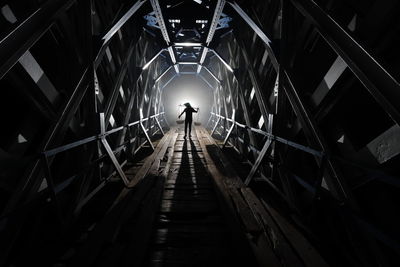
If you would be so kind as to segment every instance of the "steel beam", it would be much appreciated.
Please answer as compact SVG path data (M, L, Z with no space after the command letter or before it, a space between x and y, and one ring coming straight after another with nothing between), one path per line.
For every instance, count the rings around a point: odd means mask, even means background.
M210 71L208 67L203 66L203 67L214 79L218 84L221 84L221 82L215 75L215 74Z
M220 120L221 120L221 116L220 118L219 116L214 127L213 126L213 130L212 130L210 135L212 136L214 133L218 125Z
M168 49L161 49L158 53L151 58L142 68L142 70L146 70L153 62L159 55L162 55L160 54Z
M257 100L258 105L264 120L264 124L268 122L269 115L267 115L273 113L270 111L265 103L265 98L262 90L257 79L253 66L244 47L244 45L240 40L240 45L242 53L242 54L244 58L251 81L255 91L255 93Z
M154 146L145 128L143 124L143 112L141 107L140 110L140 118L141 116L140 121L140 127L143 133L144 134L146 139L153 151L154 151Z
M301 123L306 133L306 136L312 146L322 149L324 153L330 154L330 152L315 122L308 112L300 98L298 93L286 72L284 72L284 77L279 77L283 80L284 84L283 88L289 100L289 101ZM352 195L344 179L335 164L332 160L328 159L328 169L330 173L330 179L326 179L329 187L332 191L334 195L338 200L343 201L353 201L351 195ZM320 164L321 163L320 159L317 159L317 163Z
M230 3L230 4L235 10L245 21L254 31L261 39L266 45L266 48L268 52L268 54L275 69L276 70L278 70L279 65L275 55L270 45L271 41L266 35L257 25L240 7L237 3Z
M154 83L157 84L162 78L173 66L171 66L167 68L163 73L159 75L157 79L156 79Z
M115 34L116 33L122 28L127 21L131 18L133 14L135 14L138 9L147 1L145 0L140 0L133 4L133 5L113 26L102 38L103 42L103 45L101 46L106 46Z
M158 127L162 134L163 135L165 135L164 131L157 117L154 117L154 119Z
M244 183L245 183L246 187L249 184L253 177L260 165L272 143L272 139L270 138L268 138L264 145L255 162Z
M167 48L172 62L174 64L176 64L177 61L176 60L175 54L174 53L173 48L174 47L170 46Z
M30 16L18 24L12 31L7 34L0 41L0 79L17 63L20 57L42 37L45 32L47 32L59 16L69 8L76 0L56 0L46 2Z
M103 43L96 56L94 62L95 68L96 70L101 61L108 45L113 37L125 24L137 11L147 0L140 0L134 4L121 18L119 21L114 24L114 25L102 38Z
M213 38L219 22L223 9L225 4L225 0L218 0L216 6L211 24L210 25L209 33L208 33L206 41L206 42L208 46L211 42Z
M220 56L218 52L217 52L213 49L211 49L209 48L210 51L214 53L217 57L225 66L229 71L233 73L234 72L231 66Z
M116 170L123 182L125 186L127 186L129 185L129 181L125 175L124 170L123 172L122 168L114 154L114 153L109 144L105 138L102 138L101 141L102 144L111 160Z
M119 89L121 86L126 76L126 73L129 67L130 63L130 59L133 54L135 43L132 41L130 45L127 53L122 64L115 83L113 86L111 93L106 103L105 108L105 118L106 128L107 126L110 118L112 114L116 104L118 97L119 93Z
M168 46L170 42L170 39L168 33L163 17L161 8L158 0L150 0L152 7L154 11L163 37L167 44Z
M224 140L222 148L224 148L226 145L233 130L236 125L235 122L235 109L233 110L232 119L232 124Z
M204 62L208 52L208 48L207 47L203 47L202 54L200 58L199 65L197 67L197 74L200 74L202 66Z
M306 18L310 19L317 28L320 34L335 51L346 63L352 71L376 100L396 123L400 126L400 83L392 76L378 63L374 57L370 54L344 29L330 16L321 9L314 1L306 0L290 0L293 4Z
M101 138L100 140L107 153L111 160L120 177L125 185L126 187L129 183L129 181L125 175L123 171L121 166L115 156L113 151L108 143L106 139L105 133L106 131L105 116L104 112L99 114L100 122L100 126Z

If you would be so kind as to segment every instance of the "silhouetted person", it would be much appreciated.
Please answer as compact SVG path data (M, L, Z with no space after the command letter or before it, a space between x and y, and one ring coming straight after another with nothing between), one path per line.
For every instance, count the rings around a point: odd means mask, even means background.
M186 107L178 117L179 118L181 117L184 112L185 114L185 129L184 127L185 134L184 138L186 138L187 132L187 128L189 128L189 139L191 135L191 130L192 120L193 122L192 114L193 112L197 113L199 109L198 107L196 111L195 109L191 107L190 103L186 103L184 104Z

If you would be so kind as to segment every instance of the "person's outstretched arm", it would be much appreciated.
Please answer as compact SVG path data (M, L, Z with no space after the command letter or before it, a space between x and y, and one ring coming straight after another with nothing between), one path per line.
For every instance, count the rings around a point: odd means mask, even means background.
M199 109L198 107L195 111L195 109L192 110L196 113L197 113Z
M182 115L186 110L185 108L180 115L178 117L179 119Z

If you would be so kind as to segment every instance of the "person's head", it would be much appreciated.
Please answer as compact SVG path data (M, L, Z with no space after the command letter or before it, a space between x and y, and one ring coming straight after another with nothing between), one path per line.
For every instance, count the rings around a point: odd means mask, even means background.
M184 104L187 108L191 107L190 103L188 102Z

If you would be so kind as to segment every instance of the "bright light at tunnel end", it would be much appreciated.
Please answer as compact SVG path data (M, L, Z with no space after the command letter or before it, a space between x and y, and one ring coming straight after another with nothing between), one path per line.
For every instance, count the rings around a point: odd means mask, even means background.
M202 46L202 44L200 43L193 43L187 42L183 42L181 43L174 43L175 46L183 46L187 47L192 46Z
M204 82L204 81L197 77L179 76L171 84L164 88L162 96L162 100L164 104L167 119L171 125L174 125L179 115L185 108L184 104L188 102L194 108L199 108L199 113L193 114L193 121L197 122L198 121L204 124L207 122L213 101L213 92Z

